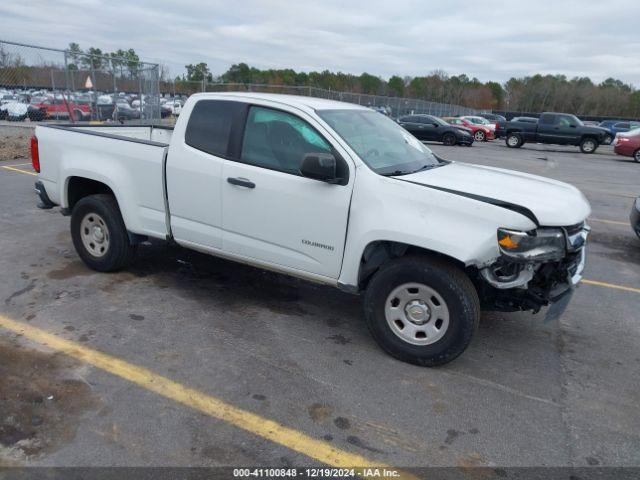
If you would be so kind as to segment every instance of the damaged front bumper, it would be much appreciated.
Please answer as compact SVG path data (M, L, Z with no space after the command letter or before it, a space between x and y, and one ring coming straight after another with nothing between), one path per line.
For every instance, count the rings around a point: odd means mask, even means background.
M566 296L570 295L576 285L581 281L586 259L585 247L590 227L584 223L562 228L565 237L566 251L565 256L558 261L528 262L518 261L503 255L493 264L479 270L477 285L484 308L488 310L511 311L531 310L537 312L544 306L558 302Z

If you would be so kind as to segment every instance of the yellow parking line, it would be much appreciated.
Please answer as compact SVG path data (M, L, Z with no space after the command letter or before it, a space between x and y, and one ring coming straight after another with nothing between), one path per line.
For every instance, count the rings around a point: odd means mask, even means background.
M636 293L640 293L640 288L637 288L620 285L612 284L603 282L584 279L580 282L589 285L598 286L615 289Z
M13 164L8 166L14 167L23 166L27 166L27 165L31 166L32 164L30 161L29 163Z
M60 338L41 329L11 319L0 314L0 327L21 335L30 340L47 346L55 350L136 384L145 389L201 412L205 414L300 453L325 464L341 468L354 467L370 467L391 468L382 464L377 464L362 456L339 449L326 442L315 439L303 433L248 411L241 409L214 397L171 380L147 369L65 339Z
M13 166L0 166L4 169L30 175L35 176L37 176L37 173L24 170L12 167Z
M629 226L629 222L625 222L619 221L610 220L594 218L589 218L589 221L591 221L609 224L620 225Z

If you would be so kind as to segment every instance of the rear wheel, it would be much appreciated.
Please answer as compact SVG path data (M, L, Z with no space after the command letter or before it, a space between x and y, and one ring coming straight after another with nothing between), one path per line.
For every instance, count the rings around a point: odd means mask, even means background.
M587 154L591 154L595 152L598 146L598 144L596 140L592 138L588 137L582 140L580 144L580 148L581 152Z
M443 145L452 146L456 144L456 138L454 134L452 133L445 133L442 138L442 141Z
M613 137L612 136L607 134L604 139L602 144L609 145L612 143L613 139Z
M477 293L469 278L458 268L441 260L418 256L406 256L383 265L370 281L365 294L364 305L366 322L374 338L386 352L402 361L423 366L437 366L450 362L462 353L468 346L479 322L480 308Z
M481 130L479 130L474 133L474 139L479 142L481 141L485 141L486 137L486 133Z
M635 161L636 162L640 163L640 149L639 149L635 151L633 157Z
M522 146L523 142L522 136L520 134L516 133L509 133L506 138L505 140L506 144L509 148L518 148Z
M125 225L116 201L113 195L105 194L98 194L85 197L78 201L73 209L71 219L71 233L75 249L86 265L95 270L103 272L117 271L125 267L131 260L135 252L135 246L131 245Z

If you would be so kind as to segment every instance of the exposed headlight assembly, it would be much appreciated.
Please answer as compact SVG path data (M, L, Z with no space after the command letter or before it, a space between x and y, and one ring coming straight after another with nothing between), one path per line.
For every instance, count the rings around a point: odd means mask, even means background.
M562 229L546 228L536 230L530 233L500 228L497 233L498 243L501 252L515 261L531 262L554 261L560 260L565 256L566 252L565 234Z

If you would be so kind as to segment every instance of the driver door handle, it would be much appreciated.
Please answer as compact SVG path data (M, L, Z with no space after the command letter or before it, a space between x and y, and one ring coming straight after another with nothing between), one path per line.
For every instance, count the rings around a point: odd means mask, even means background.
M256 184L247 179L240 177L235 178L231 177L227 177L227 182L233 185L239 186L252 189L255 188Z

